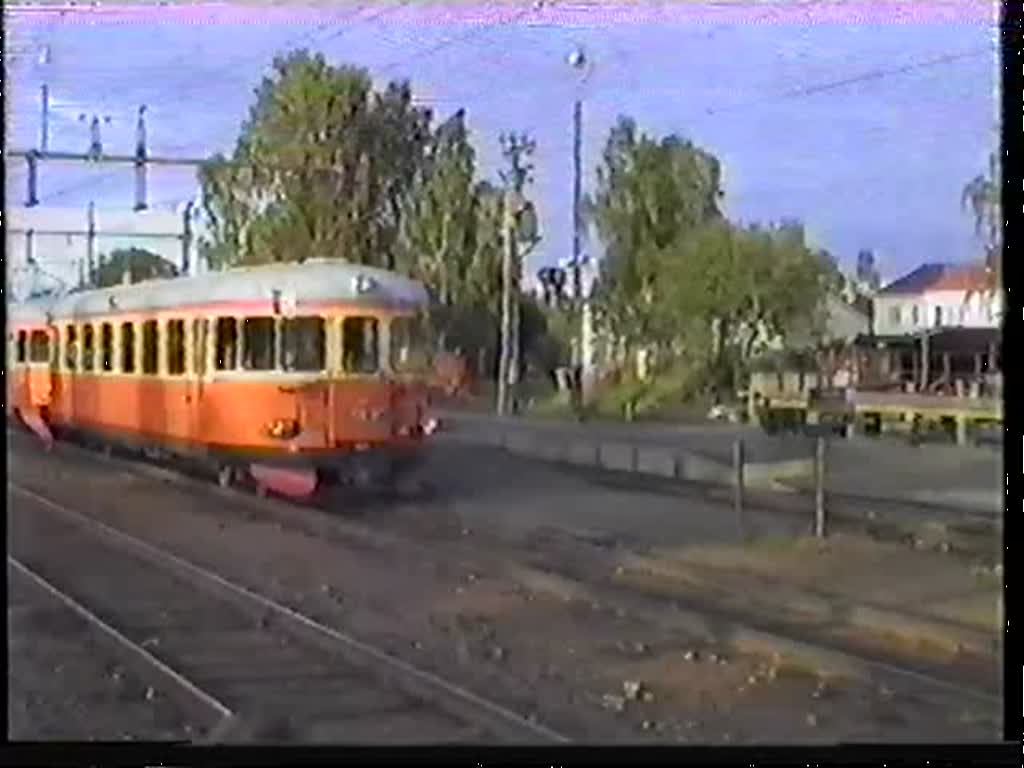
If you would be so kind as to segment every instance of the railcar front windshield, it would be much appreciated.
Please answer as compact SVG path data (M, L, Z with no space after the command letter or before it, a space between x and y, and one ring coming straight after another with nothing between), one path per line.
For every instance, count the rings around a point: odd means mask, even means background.
M426 319L421 315L396 317L391 321L390 328L389 361L393 372L405 374L421 374L427 371L430 365L430 335Z
M356 374L376 374L380 367L380 332L378 319L370 316L349 316L342 320L342 368L345 373Z

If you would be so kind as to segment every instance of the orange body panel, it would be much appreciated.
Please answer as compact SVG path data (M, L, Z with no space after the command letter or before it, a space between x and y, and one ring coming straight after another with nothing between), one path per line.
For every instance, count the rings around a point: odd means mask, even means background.
M255 379L236 378L201 382L189 377L157 378L104 374L54 374L51 379L46 368L19 366L9 380L9 397L16 408L34 407L31 384L45 374L48 381L52 380L52 396L47 403L51 424L133 436L156 443L185 444L216 449L250 451L291 456L304 453L319 453L415 442L414 430L419 426L426 398L420 385L377 379L342 379L294 383L271 376ZM301 430L296 437L285 441L267 435L266 425L281 419L298 421Z
M267 280L299 283L298 311L311 313L334 321L346 315L370 315L383 324L398 316L409 316L423 300L413 290L378 274L385 289L377 301L353 296L347 271L364 269L342 265L334 278L339 298L327 298L283 267L241 271L238 298L224 299L230 274L196 278L198 291L215 284L208 301L171 307L159 297L163 284L124 288L124 310L119 288L73 300L88 307L86 312L66 308L45 312L45 324L32 315L16 327L16 332L46 329L50 336L50 364L19 362L8 371L7 395L11 411L33 412L52 426L83 430L177 451L228 454L237 459L274 463L283 459L307 459L318 466L350 452L387 448L409 449L421 444L428 397L425 382L391 373L386 352L379 350L381 373L374 375L342 375L339 361L324 362L325 372L309 375L281 370L211 371L213 350L205 336L195 349L205 350L197 357L188 352L187 374L170 376L166 341L161 341L160 375L120 372L119 350L111 372L66 371L60 339L67 323L79 327L76 345L84 343L81 326L145 321L164 319L182 320L191 340L197 326L190 321L229 317L278 315L277 299L264 296L266 286L251 283L251 274L267 274ZM138 295L150 295L151 307L137 300ZM94 344L97 356L101 344L97 329ZM306 265L303 269L323 270L327 267ZM138 357L133 370L143 368ZM23 347L16 354L25 360Z

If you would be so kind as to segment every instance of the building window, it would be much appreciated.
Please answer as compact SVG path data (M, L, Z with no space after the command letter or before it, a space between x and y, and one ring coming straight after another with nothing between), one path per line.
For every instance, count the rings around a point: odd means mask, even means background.
M271 317L254 317L245 319L243 323L243 355L242 368L249 370L272 370L275 366L275 320Z
M920 315L919 308L916 304L912 308L911 314L912 324L915 326L919 325L920 321Z
M322 371L325 367L325 325L323 319L318 317L287 318L282 322L281 338L282 368L287 371L308 371L313 372Z
M103 323L101 326L101 337L100 341L101 351L101 364L102 370L108 372L113 370L113 351L114 347L113 332L113 327L111 323Z
M238 335L236 318L222 317L216 320L215 330L216 340L216 369L221 371L234 370L237 366Z
M94 356L94 330L92 324L84 324L82 331L82 370L90 372L93 370Z
M377 318L365 317L348 317L343 320L342 327L342 349L343 371L350 373L376 373L379 367L379 324Z
M969 309L967 304L962 304L959 308L959 320L961 324L965 324L968 319L968 309Z
M180 319L174 319L167 322L167 337L168 359L167 363L169 375L183 375L185 371L186 350L185 329L184 321Z
M26 362L27 342L27 332L23 330L18 332L17 339L17 362L22 363Z
M49 334L45 331L36 330L32 332L30 337L29 346L30 361L33 363L48 363L50 360L50 339Z
M77 328L73 325L67 325L65 330L64 362L66 370L71 371L75 371L77 367Z
M143 323L142 330L142 343L141 370L143 374L148 374L153 375L158 373L158 368L159 332L157 320L148 320Z
M889 308L889 324L895 326L899 326L901 322L901 308L898 306L894 306Z
M942 307L938 306L934 308L934 325L938 327L942 326L943 322L943 311Z
M131 322L124 322L121 326L121 334L120 338L121 346L121 370L125 373L135 373L135 345L134 324Z

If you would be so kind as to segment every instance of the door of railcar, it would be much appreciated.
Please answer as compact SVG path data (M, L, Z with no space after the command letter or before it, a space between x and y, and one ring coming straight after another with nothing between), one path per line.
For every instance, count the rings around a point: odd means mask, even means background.
M22 329L9 334L8 363L6 371L6 393L8 413L11 414L20 403L27 402L27 333Z
M322 448L330 445L331 435L330 400L330 388L324 377L326 369L326 321L318 316L283 317L280 324L280 365L284 374L282 388L294 394L297 408L297 416L301 429L297 437L297 444L303 448Z
M191 343L190 347L191 369L188 377L186 397L189 413L189 439L194 447L205 443L204 427L202 419L204 391L207 379L212 349L210 342L210 324L207 318L192 318L191 323Z
M431 341L424 318L418 315L402 315L391 318L387 342L390 373L395 377L392 396L393 422L396 434L409 437L419 427L427 407L427 383L431 370Z
M337 445L359 446L388 442L392 434L392 413L390 387L385 376L382 340L383 321L379 317L368 314L342 317L339 326L340 375L331 384L331 406L333 433L333 442Z
M53 370L53 351L55 347L54 334L50 328L37 328L30 332L28 342L28 394L29 404L35 408L46 408L51 405L54 391Z

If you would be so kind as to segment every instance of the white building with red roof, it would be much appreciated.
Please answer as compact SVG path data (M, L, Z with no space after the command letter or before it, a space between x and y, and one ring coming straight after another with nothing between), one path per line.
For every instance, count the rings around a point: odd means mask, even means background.
M995 276L981 264L932 264L925 264L881 289L874 299L872 332L876 336L899 336L915 334L928 329L953 328L999 328L1003 309L1000 291L995 290Z

